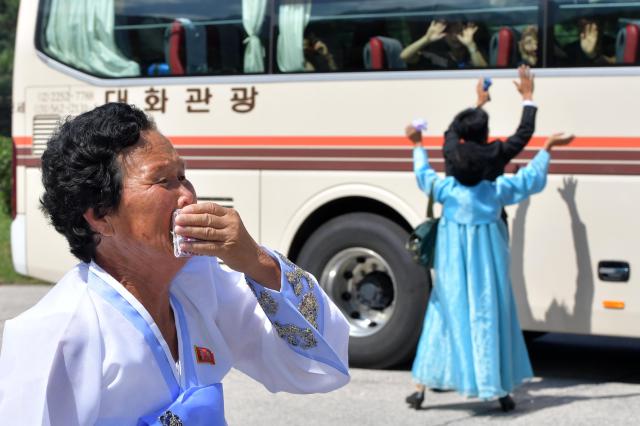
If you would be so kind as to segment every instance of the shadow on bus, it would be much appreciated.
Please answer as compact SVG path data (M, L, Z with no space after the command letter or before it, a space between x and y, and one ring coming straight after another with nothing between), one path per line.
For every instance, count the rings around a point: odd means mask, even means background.
M511 250L511 270L513 289L518 299L522 301L518 307L522 323L534 325L533 329L544 329L544 324L570 324L574 332L588 334L591 329L591 316L594 294L594 280L591 255L586 224L581 219L576 201L576 193L578 185L578 180L572 177L565 177L562 187L557 189L559 196L566 205L570 220L572 234L576 272L573 307L569 308L563 301L553 300L545 312L543 320L536 320L531 309L527 289L524 268L526 262L525 241L526 217L532 200L527 199L518 205L512 225Z

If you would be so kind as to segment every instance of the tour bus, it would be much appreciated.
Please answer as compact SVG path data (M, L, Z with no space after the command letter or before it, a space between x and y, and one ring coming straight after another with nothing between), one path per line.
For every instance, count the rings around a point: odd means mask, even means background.
M419 191L412 170L412 147L404 136L404 126L419 117L428 120L425 141L434 168L443 172L442 135L457 112L474 104L477 79L491 77L490 137L508 137L518 126L522 109L521 97L513 86L518 63L529 63L536 74L534 100L539 108L535 135L524 152L507 167L507 174L530 161L549 134L563 130L578 135L573 145L554 151L546 190L527 201L507 209L512 256L511 273L522 329L531 332L559 332L640 337L640 275L630 272L640 266L638 212L640 196L640 130L638 110L640 95L640 2L609 0L236 0L25 0L20 3L13 82L14 204L11 232L13 264L18 272L54 282L76 263L62 237L48 224L38 205L42 194L40 156L60 121L107 102L133 103L149 114L185 160L199 199L237 208L251 234L313 273L344 314L351 325L350 359L353 366L386 367L407 361L416 347L432 282L429 272L414 262L405 247L410 231L424 220L427 195ZM426 37L434 44L422 46L412 61L402 51Z

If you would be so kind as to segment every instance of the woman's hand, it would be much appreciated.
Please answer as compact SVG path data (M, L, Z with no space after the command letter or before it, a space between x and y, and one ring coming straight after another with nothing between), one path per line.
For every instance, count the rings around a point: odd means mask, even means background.
M513 81L514 84L519 93L522 95L523 100L532 100L533 93L534 89L534 76L530 69L530 67L526 65L522 65L518 67L519 82Z
M402 50L400 54L400 59L409 64L413 64L418 62L420 55L420 51L426 46L445 37L446 33L444 32L447 26L446 22L433 20L430 24L425 34Z
M324 42L320 41L316 41L316 42L313 47L314 50L319 54L323 56L325 56L329 54L329 52L328 48Z
M422 132L419 131L415 129L413 125L409 124L410 125L407 125L405 129L405 133L407 137L414 145L418 145L422 143Z
M247 231L237 211L231 208L226 208L214 203L201 203L185 206L176 218L176 225L174 232L182 236L194 238L201 241L183 242L180 249L199 255L216 256L232 269L241 272L267 287L279 290L280 286L280 270L278 262L271 258L256 242Z
M430 24L426 32L424 37L426 44L428 44L439 40L445 37L445 30L447 25L445 21L441 21L433 20Z
M554 146L564 146L569 144L576 137L571 134L566 135L563 133L555 133L550 136L546 142L544 148L546 151L550 152Z
M474 40L475 33L477 32L478 26L474 23L469 23L463 28L462 33L457 35L458 40L462 44L471 52L477 51L477 47Z
M598 41L599 33L599 29L597 23L590 23L585 26L584 31L580 35L580 46L582 50L586 56L592 59L598 54L596 50Z
M477 99L477 103L476 104L477 108L480 108L485 104L491 100L488 90L484 90L484 79L480 77L476 86Z

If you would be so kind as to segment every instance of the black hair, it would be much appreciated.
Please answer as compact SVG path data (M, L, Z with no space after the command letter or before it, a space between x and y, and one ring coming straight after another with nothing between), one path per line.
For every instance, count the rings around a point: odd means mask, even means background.
M498 159L487 156L485 150L487 146L489 129L488 124L489 116L482 108L469 108L458 113L451 124L451 127L464 142L458 143L453 151L445 157L445 163L447 174L454 176L460 183L466 186L474 186L482 180L494 180L504 171L504 165Z
M489 128L488 126L489 118L488 114L481 108L468 108L457 114L452 123L452 127L460 137L462 139L466 142L473 142L482 144L487 143Z
M42 180L45 191L40 200L42 210L58 232L65 236L70 246L70 252L84 262L88 262L95 258L99 237L82 216L89 208L93 209L96 216L102 217L119 207L122 189L122 174L119 161L117 157L122 150L137 143L141 132L155 128L153 121L143 112L135 107L121 103L109 103L72 118L68 118L58 129L48 142L47 147L42 156Z
M450 169L451 175L455 177L460 183L466 186L474 186L484 179L486 179L487 170L491 168L491 163L485 158L475 154L478 148L478 144L468 143L462 143L457 145L450 162Z
M596 24L599 31L599 35L601 35L603 24L602 20L597 17L593 16L585 16L578 19L577 24L579 33L585 32L587 26L591 24Z

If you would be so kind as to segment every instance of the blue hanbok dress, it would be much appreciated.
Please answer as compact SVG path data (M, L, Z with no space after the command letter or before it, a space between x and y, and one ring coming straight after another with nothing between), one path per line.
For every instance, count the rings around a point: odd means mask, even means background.
M541 150L529 164L512 177L500 176L494 181L482 181L474 186L464 186L451 176L441 179L429 165L426 151L418 146L414 151L414 170L419 187L428 195L433 187L434 200L444 206L438 228L435 261L435 278L412 371L414 379L427 387L455 390L464 395L489 399L504 396L525 380L532 377L532 369L518 320L509 271L510 259L506 226L499 216L503 206L517 203L544 189L550 156L547 151Z

